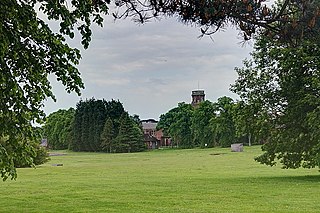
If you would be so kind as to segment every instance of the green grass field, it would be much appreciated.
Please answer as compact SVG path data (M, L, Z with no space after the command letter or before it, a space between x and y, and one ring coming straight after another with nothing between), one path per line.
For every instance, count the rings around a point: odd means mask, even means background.
M252 159L260 153L260 147L246 147L243 153L234 153L227 149L216 148L210 149L175 150L158 150L149 152L126 154L78 153L65 151L66 156L52 156L51 161L36 168L18 169L18 180L12 181L0 182L0 212L158 212L279 212L320 212L320 172L316 169L283 170L279 167L268 167L257 163ZM64 166L52 166L61 162Z

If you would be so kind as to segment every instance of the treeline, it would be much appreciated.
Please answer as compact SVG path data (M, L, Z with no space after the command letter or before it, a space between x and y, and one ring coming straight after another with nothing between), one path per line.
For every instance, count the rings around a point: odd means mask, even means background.
M172 138L174 145L181 148L206 147L212 147L216 146L227 147L234 143L258 144L262 142L263 138L258 134L254 134L254 130L251 128L250 117L251 115L246 106L241 102L236 102L232 99L224 96L218 99L218 101L214 103L207 101L202 102L196 107L186 103L179 103L177 107L160 116L160 120L157 126L157 129L163 129L165 135Z
M53 149L69 149L75 151L85 151L98 152L102 151L107 152L135 152L144 150L145 146L143 140L143 133L138 115L130 116L125 110L121 102L113 100L109 101L103 100L96 100L93 98L88 100L78 102L75 109L71 108L68 110L60 110L49 115L44 128L44 134L47 138L49 147Z

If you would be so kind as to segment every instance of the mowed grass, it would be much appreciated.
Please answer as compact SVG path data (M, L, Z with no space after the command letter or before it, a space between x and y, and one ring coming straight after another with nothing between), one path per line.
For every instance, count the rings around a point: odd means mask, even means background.
M121 154L87 153L77 153L65 151L66 156L53 156L49 162L36 168L18 169L18 180L12 181L0 182L0 212L206 212L320 212L320 172L316 169L283 170L279 167L269 167L256 163L253 158L261 153L260 146L246 147L243 153L234 153L227 149L216 148L210 149L170 150L157 150L149 152ZM58 163L63 163L62 167L52 166Z

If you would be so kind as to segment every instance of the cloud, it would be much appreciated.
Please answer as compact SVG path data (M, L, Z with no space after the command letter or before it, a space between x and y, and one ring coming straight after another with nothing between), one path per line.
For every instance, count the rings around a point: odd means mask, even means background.
M110 79L103 78L99 79L95 79L89 80L94 83L95 83L99 86L102 87L117 86L121 86L126 85L130 83L130 80L128 79Z

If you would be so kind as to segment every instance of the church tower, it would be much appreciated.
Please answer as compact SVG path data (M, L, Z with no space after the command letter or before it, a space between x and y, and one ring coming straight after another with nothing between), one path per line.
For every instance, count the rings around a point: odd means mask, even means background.
M198 104L202 102L205 101L205 95L204 90L195 90L193 91L192 92L192 100L191 105L195 107L195 106L200 105Z

